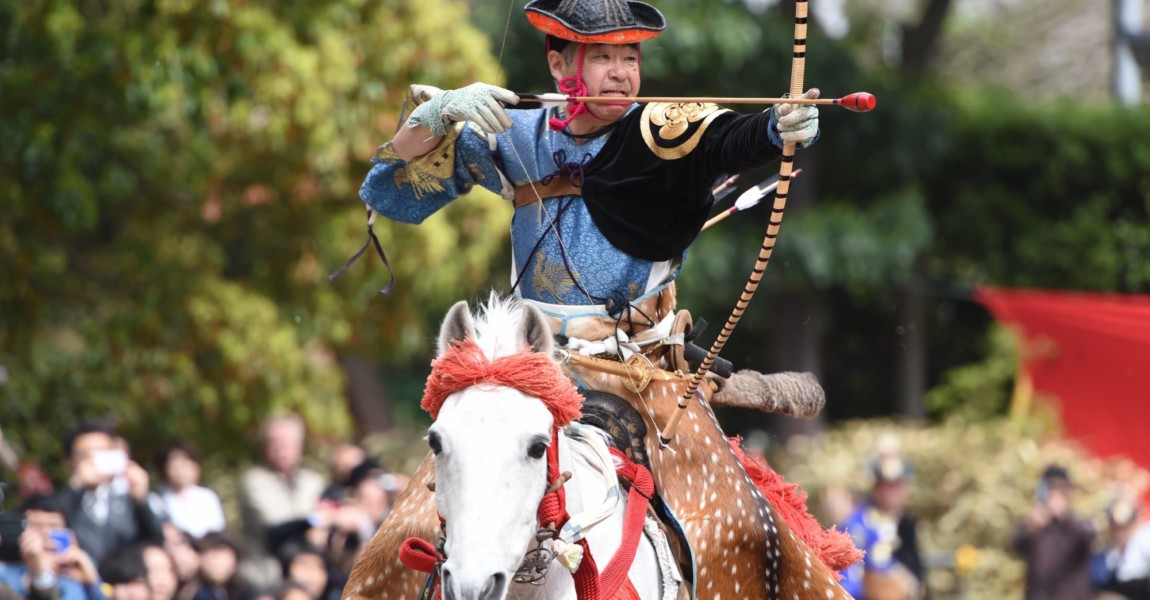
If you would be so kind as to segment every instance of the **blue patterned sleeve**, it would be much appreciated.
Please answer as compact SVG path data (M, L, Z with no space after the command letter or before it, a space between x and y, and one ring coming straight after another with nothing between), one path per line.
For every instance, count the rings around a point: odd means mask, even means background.
M486 135L468 123L457 123L431 152L410 161L403 161L396 153L390 141L379 148L373 160L374 164L361 187L360 196L363 201L380 214L392 220L408 223L419 223L455 199L469 192L477 184L508 199L513 198L513 191L500 170Z

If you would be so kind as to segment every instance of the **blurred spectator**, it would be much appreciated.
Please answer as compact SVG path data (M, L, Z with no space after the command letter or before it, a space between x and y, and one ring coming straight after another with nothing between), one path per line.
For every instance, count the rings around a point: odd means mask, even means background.
M193 544L190 536L170 523L164 523L165 549L172 558L179 586L177 597L181 600L190 600L194 594L196 579L199 573L201 562L199 552Z
M318 473L301 466L305 435L304 423L296 414L271 418L264 423L261 434L264 446L265 465L253 467L243 474L240 487L240 497L249 562L245 570L245 578L256 587L270 587L278 583L281 567L272 557L278 550L269 540L268 529L295 520L306 520L315 509L325 486L324 478Z
M198 600L244 600L251 596L238 574L240 555L238 545L224 532L214 532L206 535L197 543L200 552L201 566L193 599Z
M17 484L17 495L20 502L25 502L34 496L45 495L50 495L53 491L51 479L39 466L29 462L22 462L15 450L4 437L3 430L0 426L0 472L9 471L15 473ZM4 490L0 489L0 509L3 508L5 499Z
M323 551L314 546L305 544L296 546L288 552L285 562L284 577L286 581L294 582L303 586L312 600L339 600L342 587L333 577Z
M159 457L158 466L164 481L159 493L167 519L180 529L198 539L208 532L224 530L226 526L224 513L219 497L213 490L199 485L201 473L201 462L199 454L193 446L184 442L176 442L165 449Z
M329 466L330 483L323 493L322 498L335 501L342 501L347 497L350 477L354 468L364 462L368 458L365 449L357 444L351 443L341 443L333 450Z
M354 469L349 481L350 495L345 505L356 511L343 517L336 522L341 526L333 532L329 541L329 556L339 573L348 575L354 562L386 518L395 499L406 485L406 478L386 472L375 459L368 459Z
M1090 598L1092 594L1090 574L1091 545L1095 537L1095 531L1089 523L1074 514L1071 504L1073 487L1068 471L1061 466L1051 465L1045 469L1035 494L1035 504L1022 522L1018 524L1010 546L1026 563L1026 580L1025 599L1030 600L1079 600Z
M387 472L380 463L371 458L363 462L354 469L349 478L349 500L365 511L373 523L372 532L381 524L389 512L393 502L398 494L406 485L406 478Z
M341 502L322 500L308 518L285 522L268 530L268 536L274 547L281 548L280 556L287 556L288 551L304 543L326 549L327 558L337 574L344 575L348 574L358 554L371 539L390 509L392 497L402 483L402 479L386 473L378 461L369 458L351 470L347 480L347 497Z
M19 459L16 452L4 437L2 426L0 426L0 470L15 471L19 464Z
M77 425L66 434L64 447L70 472L68 484L58 492L69 522L81 547L98 563L115 548L138 541L163 542L162 521L148 504L149 477L145 470L129 458L122 445L118 448L115 434L106 426L96 423L84 422ZM119 476L126 490L116 490L115 481Z
M179 584L173 558L169 554L163 547L153 544L147 544L142 547L142 554L147 574L147 579L152 595L152 600L174 600Z
M1137 505L1133 501L1123 498L1112 503L1107 510L1108 526L1103 548L1094 557L1092 572L1095 587L1101 592L1095 596L1096 600L1150 600L1150 522L1141 522Z
M139 544L128 544L119 547L110 552L100 566L100 573L106 585L111 590L109 596L110 600L151 600L151 591L148 581L147 570L143 554L143 546Z
M274 596L275 600L313 600L307 588L303 585L294 581L286 581L277 589Z
M54 494L54 489L51 479L47 473L38 465L26 462L21 464L17 469L18 493L20 500L24 502L36 496Z
M63 508L54 497L39 496L31 499L25 504L23 512L25 527L18 540L21 563L0 563L0 580L15 593L33 598L57 598L61 600L102 600L104 596L100 589L100 579L93 561L77 544L72 532L68 530Z
M842 526L851 536L855 544L865 552L864 560L846 570L842 582L844 589L854 597L863 600L908 599L925 597L924 568L919 554L915 519L905 512L913 471L898 453L897 439L880 439L878 455L871 467L873 479L869 497L846 520Z

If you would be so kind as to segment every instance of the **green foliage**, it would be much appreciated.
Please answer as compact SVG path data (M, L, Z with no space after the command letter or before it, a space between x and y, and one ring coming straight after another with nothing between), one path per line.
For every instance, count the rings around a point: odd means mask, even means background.
M912 274L915 263L927 248L931 237L930 220L920 194L905 192L891 198L879 200L863 208L846 202L827 203L817 210L800 213L788 222L790 239L788 250L802 266L814 286L820 288L835 286L882 289L905 284Z
M489 193L460 203L420 228L388 224L376 225L400 277L399 291L381 302L373 292L385 283L383 267L368 257L332 286L326 277L365 241L363 209L355 194L375 147L390 137L406 86L415 80L447 87L494 76L487 39L467 24L467 9L459 0L323 1L302 4L116 0L96 2L0 0L0 112L6 116L0 135L0 238L0 359L11 379L0 391L5 431L30 455L47 458L57 452L60 432L73 419L115 413L144 456L166 438L188 437L231 459L250 454L256 422L273 409L298 409L321 437L343 435L350 429L337 357L342 352L368 352L402 365L429 346L431 324L451 302L483 285L501 248L506 216Z
M937 226L939 252L932 269L959 280L992 281L1000 285L1031 286L1126 292L1150 289L1150 270L1145 259L1150 253L1150 151L1144 141L1150 133L1150 113L1112 106L1069 104L1031 105L1005 94L986 93L961 97L954 105L951 148L942 163L924 172L925 185Z
M985 359L979 362L953 368L943 375L941 383L929 391L925 399L926 408L932 416L941 417L948 415L959 416L971 421L989 420L1005 414L1011 395L1011 384L1017 372L1018 357L1015 336L1008 329L994 325L989 331L988 340L989 351Z

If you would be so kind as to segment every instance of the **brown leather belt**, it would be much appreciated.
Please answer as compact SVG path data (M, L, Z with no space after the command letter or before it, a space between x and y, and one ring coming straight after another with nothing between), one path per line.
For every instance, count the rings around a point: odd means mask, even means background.
M515 187L515 194L514 207L517 209L521 207L543 199L564 196L581 195L581 187L574 185L568 178L556 177L547 186L538 181L521 185Z

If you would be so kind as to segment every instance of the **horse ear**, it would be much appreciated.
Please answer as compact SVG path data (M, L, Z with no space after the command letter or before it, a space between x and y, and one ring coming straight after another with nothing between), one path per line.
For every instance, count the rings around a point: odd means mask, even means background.
M530 304L522 304L522 311L521 328L522 343L531 347L536 352L543 353L549 356L554 352L554 339L547 319L539 309Z
M474 338L476 334L474 324L470 309L466 301L459 301L450 309L443 322L439 334L437 350L437 355L442 355L450 349L453 342L461 341L470 338Z

